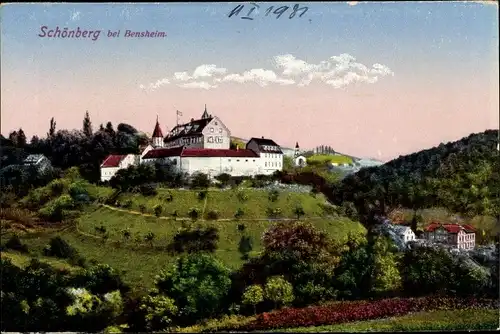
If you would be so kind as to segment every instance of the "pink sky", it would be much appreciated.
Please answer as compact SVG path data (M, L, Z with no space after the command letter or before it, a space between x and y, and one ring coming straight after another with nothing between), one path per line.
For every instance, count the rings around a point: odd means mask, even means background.
M499 128L498 6L469 3L436 2L432 3L402 2L398 3L361 3L357 5L313 3L303 19L277 19L264 16L251 22L226 16L231 4L151 5L62 4L49 6L11 5L2 7L1 133L5 136L21 127L29 138L34 135L46 136L51 116L56 119L58 129L81 129L85 110L89 111L95 130L102 123L128 123L143 131L151 134L158 114L164 132L175 126L175 109L183 111L182 122L201 116L205 103L209 112L220 117L234 136L245 138L266 136L287 147L293 147L297 141L303 149L326 144L343 153L385 160L459 139L470 134ZM151 29L168 31L167 39L115 39L102 36L98 41L38 38L41 25L107 30L130 29L137 31ZM198 85L209 80L212 90L181 88L186 83ZM301 85L304 73L321 74L309 84ZM187 81L176 78L175 72L184 72ZM150 87L156 82L164 82L153 90L139 87ZM329 61L332 66L325 70L320 65ZM206 75L211 67L221 72ZM352 72L361 83L352 83ZM278 58L287 63L280 68ZM293 78L291 85L281 84ZM337 82L347 83L343 89Z

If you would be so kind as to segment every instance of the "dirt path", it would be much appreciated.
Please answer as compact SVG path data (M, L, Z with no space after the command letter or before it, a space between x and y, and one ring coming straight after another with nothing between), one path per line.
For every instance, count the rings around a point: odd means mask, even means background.
M136 211L114 207L109 205L104 204L100 204L100 206L105 207L112 210L130 213L131 214L139 215L147 217L153 217L159 219L167 220L184 221L190 221L193 219L184 217L179 217L175 218L162 216L158 217L152 214L143 213ZM250 219L239 219L245 221L276 221L274 222L283 221L296 221L296 218L254 218ZM238 219L230 218L225 218L213 220L206 220L203 218L196 220L199 221L210 221L214 222L219 221L223 221L227 222L231 221L235 221ZM331 217L305 217L301 219L308 220L315 220L333 218ZM205 211L206 206L207 202L206 198L204 204L202 218Z

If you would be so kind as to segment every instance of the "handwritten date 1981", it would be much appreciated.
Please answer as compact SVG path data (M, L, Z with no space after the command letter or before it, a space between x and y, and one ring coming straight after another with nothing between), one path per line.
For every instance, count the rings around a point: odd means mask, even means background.
M278 19L291 7L287 6L281 6L275 9L275 6L269 6L265 11L265 16L272 14L276 15L276 19ZM300 18L308 11L308 7L300 7L297 3L291 9L292 11L289 15L289 19L293 19L296 15ZM256 8L260 8L260 6L254 3L251 3L251 7L248 12L246 16L242 16L241 19L251 20L255 19L252 16ZM243 9L245 5L237 5L228 15L229 18L233 16L238 16Z

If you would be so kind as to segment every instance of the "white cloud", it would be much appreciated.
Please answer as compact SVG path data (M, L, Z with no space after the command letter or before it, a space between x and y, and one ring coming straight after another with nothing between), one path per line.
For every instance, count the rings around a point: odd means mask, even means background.
M285 54L273 57L274 69L267 69L259 68L247 70L241 73L228 73L226 68L218 67L214 64L204 64L196 67L192 73L185 72L175 72L172 77L158 80L156 83L148 85L149 89L156 89L163 85L176 82L178 87L208 89L214 88L223 83L255 83L262 87L272 85L295 85L299 87L305 87L314 82L321 83L337 88L343 88L352 84L373 84L379 81L382 77L395 75L388 66L376 63L369 67L356 61L356 58L348 54L340 54L314 64L298 58L290 54Z
M295 83L294 80L278 78L275 72L270 70L258 69L253 69L240 74L232 74L228 75L221 79L216 79L217 82L234 82L239 83L254 82L258 84L259 86L264 87L272 83L283 85L290 85Z
M224 68L219 68L215 65L213 64L209 64L211 65L201 65L196 68L193 73L193 77L195 78L206 77L211 77L215 75L222 75L226 73L228 71Z
M203 89L207 90L218 87L216 85L212 85L208 83L203 81L204 82L192 82L188 83L180 84L178 86L183 88L202 89Z

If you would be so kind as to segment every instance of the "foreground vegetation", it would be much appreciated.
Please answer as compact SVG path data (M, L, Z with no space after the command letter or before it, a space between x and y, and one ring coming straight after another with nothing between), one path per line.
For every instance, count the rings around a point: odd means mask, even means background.
M378 320L363 321L341 324L310 327L300 327L288 329L280 329L279 332L383 332L400 332L423 331L445 331L468 330L494 330L498 328L498 319L499 315L498 310L493 309L489 310L480 309L476 310L466 309L468 310L451 310L441 311L419 312L414 314Z

